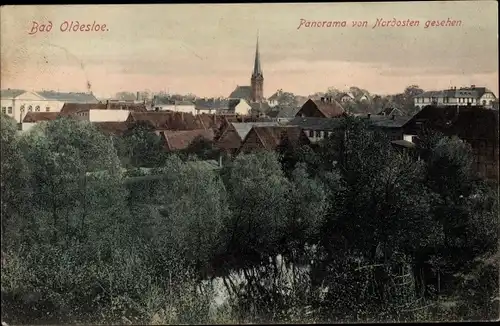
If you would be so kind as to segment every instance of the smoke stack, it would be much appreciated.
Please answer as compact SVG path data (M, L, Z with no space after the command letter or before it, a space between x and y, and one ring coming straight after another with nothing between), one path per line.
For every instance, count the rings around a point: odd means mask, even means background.
M136 92L136 100L139 101L140 99L140 93L138 92Z

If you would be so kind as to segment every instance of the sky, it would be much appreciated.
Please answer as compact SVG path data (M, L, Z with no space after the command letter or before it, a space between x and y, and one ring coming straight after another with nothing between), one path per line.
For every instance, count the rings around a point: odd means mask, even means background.
M264 95L269 96L279 89L303 95L324 91L330 87L341 89L356 86L378 94L390 94L402 92L406 86L416 84L427 91L475 84L488 87L498 96L498 1L483 1L411 2L392 3L224 4L72 5L4 6L0 9L0 31L1 89L16 88L30 90L86 91L88 81L96 97L109 97L120 91L161 91L202 96L228 96L237 85L249 85L254 61L256 41L258 35L264 82ZM105 31L63 32L66 22L106 25ZM373 27L378 19L401 21L420 21L419 26ZM449 19L461 22L459 26L425 26L427 21L445 21ZM312 22L339 22L340 27L307 27ZM352 21L367 21L366 27L352 27ZM49 32L40 30L50 22L53 26ZM40 31L31 34L34 25L36 21Z

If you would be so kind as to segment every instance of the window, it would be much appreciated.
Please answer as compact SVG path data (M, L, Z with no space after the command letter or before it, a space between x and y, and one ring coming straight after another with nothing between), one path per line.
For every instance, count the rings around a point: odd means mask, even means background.
M8 107L8 114L12 114L13 112L13 108L12 107Z
M486 105L486 100L483 100L482 103L484 105Z
M314 132L311 130L309 130L309 137L314 137Z
M4 113L5 115L6 111L6 107L2 107L2 113Z
M40 112L40 106L36 106L35 110L36 112Z
M320 138L321 136L321 131L316 131L315 136L315 137Z
M25 105L23 105L25 104L21 105L20 109L21 111L25 111Z
M33 107L30 105L28 108L28 112L32 112L33 111Z

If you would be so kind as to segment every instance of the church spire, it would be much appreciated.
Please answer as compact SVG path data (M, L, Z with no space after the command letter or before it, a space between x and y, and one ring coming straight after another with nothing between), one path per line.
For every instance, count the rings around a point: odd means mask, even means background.
M263 75L262 72L260 60L259 45L259 33L257 33L257 40L256 47L255 60L254 65L253 76L261 76Z

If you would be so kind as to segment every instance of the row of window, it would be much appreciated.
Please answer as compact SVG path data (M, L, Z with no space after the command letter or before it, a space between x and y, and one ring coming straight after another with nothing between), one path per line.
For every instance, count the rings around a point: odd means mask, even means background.
M34 111L36 112L40 112L41 110L39 105L38 105L34 107L36 108L35 109ZM31 105L29 105L28 108L28 112L33 112L33 106ZM22 105L20 109L22 110L20 111L24 111L26 110L26 106L24 105ZM45 110L46 112L50 112L50 107L46 107Z
M2 113L7 114L5 113L12 114L13 112L13 108L11 107L2 107ZM38 105L34 107L34 112L40 112L41 110L40 106ZM28 107L28 112L33 112L33 107L34 106L30 105ZM26 110L26 106L24 105L23 104L20 108L21 111L25 111ZM45 112L50 112L50 107L46 107L45 110Z
M7 107L9 108L5 107L2 107L2 113L7 114L5 113L12 114L13 110L12 107Z
M309 130L308 132L308 136L311 138L325 138L331 135L332 133L333 132L322 131L316 130L318 131Z

